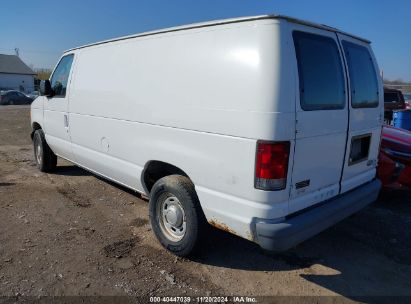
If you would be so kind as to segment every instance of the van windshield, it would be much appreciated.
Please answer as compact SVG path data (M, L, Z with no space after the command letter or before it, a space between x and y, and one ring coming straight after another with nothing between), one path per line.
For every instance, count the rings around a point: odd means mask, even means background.
M378 106L379 101L379 97L377 77L372 58L367 48L347 41L343 41L343 46L349 70L350 82L351 87L352 105L353 108L373 108Z

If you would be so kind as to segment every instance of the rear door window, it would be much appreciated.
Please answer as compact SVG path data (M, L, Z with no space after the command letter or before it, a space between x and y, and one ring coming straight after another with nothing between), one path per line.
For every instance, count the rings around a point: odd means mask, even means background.
M294 31L293 36L297 59L299 76L300 96L300 104L302 109L306 111L343 109L345 106L345 86L343 68L339 50L336 41L329 37L302 32Z
M347 41L342 41L343 47L348 66L350 79L352 102L352 108L373 108L378 106L379 100L378 84L377 77L372 57L367 48Z

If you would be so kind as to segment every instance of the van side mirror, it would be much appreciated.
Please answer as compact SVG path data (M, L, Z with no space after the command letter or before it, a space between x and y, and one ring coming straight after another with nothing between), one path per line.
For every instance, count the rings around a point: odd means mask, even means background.
M40 94L43 96L53 96L53 91L51 87L51 84L49 80L42 80L40 83Z

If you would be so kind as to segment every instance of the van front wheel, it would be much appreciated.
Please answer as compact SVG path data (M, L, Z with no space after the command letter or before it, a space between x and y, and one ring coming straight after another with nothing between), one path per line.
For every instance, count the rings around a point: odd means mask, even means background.
M199 201L193 184L187 177L179 175L171 175L160 179L154 185L151 192L149 205L151 226L157 238L164 247L176 255L181 256L187 256L194 252L197 248L200 242L200 237L205 227L205 218L201 209Z
M36 164L39 170L43 172L49 172L53 171L56 167L57 163L57 157L48 145L45 139L44 132L40 129L35 131L33 138L34 153L35 159Z

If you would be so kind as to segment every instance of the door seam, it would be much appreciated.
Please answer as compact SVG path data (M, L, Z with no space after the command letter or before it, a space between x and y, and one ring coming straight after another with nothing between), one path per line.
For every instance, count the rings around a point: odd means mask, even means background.
M344 66L346 83L347 101L347 111L348 109L347 118L347 123L346 140L344 153L341 172L339 184L339 193L337 194L341 194L342 188L342 183L347 155L348 144L349 140L350 128L350 116L351 108L350 110L351 100L351 89L349 75L348 65L347 61L341 41L340 37L339 37L338 33L335 33L338 43L343 61Z

